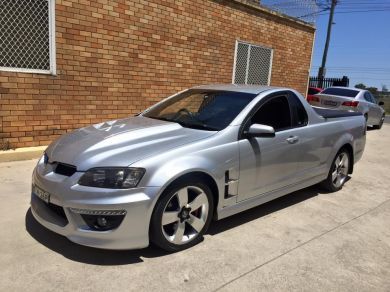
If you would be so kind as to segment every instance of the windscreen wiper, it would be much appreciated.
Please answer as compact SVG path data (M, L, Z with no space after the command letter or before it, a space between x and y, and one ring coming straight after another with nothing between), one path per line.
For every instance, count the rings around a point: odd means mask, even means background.
M212 131L218 131L221 129L214 127L204 124L199 123L195 124L187 123L179 120L175 120L167 118L161 117L148 117L155 119L169 122L173 122L178 124L182 126L182 127L196 129Z

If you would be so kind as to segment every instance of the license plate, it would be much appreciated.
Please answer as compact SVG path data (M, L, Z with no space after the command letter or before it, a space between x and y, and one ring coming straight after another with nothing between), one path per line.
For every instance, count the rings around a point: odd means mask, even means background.
M323 103L324 105L337 106L338 103L334 101L327 100L323 100Z
M48 204L50 200L50 193L47 192L40 188L35 185L33 185L32 189L33 193L37 196L42 200Z

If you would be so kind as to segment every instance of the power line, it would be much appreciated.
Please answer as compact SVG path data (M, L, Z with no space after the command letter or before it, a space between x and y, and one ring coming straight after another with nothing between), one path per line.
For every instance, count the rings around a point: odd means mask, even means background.
M367 69L361 68L363 69L355 68L342 68L332 67L328 67L326 68L330 71L340 71L357 72L361 72L369 74L383 74L390 75L390 69ZM317 69L320 67L318 66L312 66L312 69Z
M327 7L326 9L320 10L321 11L311 13L297 17L298 18L303 18L309 16L315 15L321 12L329 10Z
M377 2L373 1L367 2L348 2L340 1L339 4L342 5L372 5L372 4L376 5L389 4L388 1L384 2Z
M379 12L390 11L390 7L389 9L385 9L371 10L367 10L351 11L347 11L335 12L335 14L342 14L359 13L364 13L375 12ZM322 14L317 14L318 16L323 15L327 15L324 13Z
M365 79L370 80L385 81L390 81L390 79L375 78L363 77L353 77L353 79Z
M368 70L390 70L390 68L388 67L361 67L345 66L330 66L327 68L340 69L351 69ZM312 66L315 67L320 67L318 66Z

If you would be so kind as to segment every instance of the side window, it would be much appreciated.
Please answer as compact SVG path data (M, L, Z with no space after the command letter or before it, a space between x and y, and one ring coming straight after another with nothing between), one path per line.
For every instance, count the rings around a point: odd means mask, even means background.
M260 107L260 108L254 115L251 119L251 124L261 124L271 126L277 131L285 130L286 129L291 128L291 117L289 105L288 100L286 96L277 96L273 97Z
M370 93L369 94L371 98L371 102L375 104L377 104L377 101L374 96Z
M364 95L364 99L369 102L372 102L371 97L369 92L365 92Z
M307 113L304 107L299 99L294 93L290 93L289 98L291 110L292 118L292 127L299 127L306 126L308 122L308 118Z

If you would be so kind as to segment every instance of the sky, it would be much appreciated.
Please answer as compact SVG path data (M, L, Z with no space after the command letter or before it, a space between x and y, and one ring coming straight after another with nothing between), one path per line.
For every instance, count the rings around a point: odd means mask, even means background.
M390 91L390 0L339 0L338 6L336 6L329 48L326 66L327 68L326 77L341 77L344 75L350 77L350 87L358 83L362 83L368 86L373 86L381 90L384 84ZM325 43L327 26L329 17L329 11L324 11L318 17L316 23L317 28L312 63L311 76L316 76L321 62ZM367 10L386 10L384 11L369 11Z

